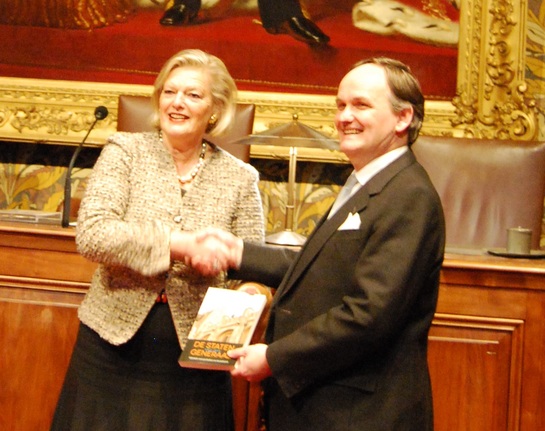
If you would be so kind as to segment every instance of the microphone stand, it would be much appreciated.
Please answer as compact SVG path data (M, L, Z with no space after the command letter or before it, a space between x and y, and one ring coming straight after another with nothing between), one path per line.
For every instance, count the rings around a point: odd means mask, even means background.
M95 119L91 125L83 139L80 143L72 156L65 176L64 195L62 218L61 223L62 227L68 227L69 225L70 210L71 204L71 177L73 168L77 158L83 147L84 143L98 121L104 119L108 114L108 110L103 105L96 108L94 113Z

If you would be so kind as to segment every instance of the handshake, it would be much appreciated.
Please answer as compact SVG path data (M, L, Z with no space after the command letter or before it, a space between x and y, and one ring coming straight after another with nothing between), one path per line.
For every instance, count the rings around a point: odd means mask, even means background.
M242 257L243 245L243 240L229 232L218 228L208 228L203 230L195 232L186 232L176 231L171 234L171 241L170 245L171 259L184 261L188 265L195 269L205 276L216 276L221 272L233 268L238 269Z

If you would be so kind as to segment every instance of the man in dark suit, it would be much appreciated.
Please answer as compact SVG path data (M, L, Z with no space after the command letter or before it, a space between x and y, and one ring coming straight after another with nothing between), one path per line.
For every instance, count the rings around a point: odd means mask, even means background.
M232 274L235 278L253 280L278 288L274 297L265 342L231 351L230 356L238 359L233 375L255 381L266 379L267 431L428 431L433 429L432 397L427 361L427 337L436 306L445 239L443 212L439 198L426 173L409 148L419 134L424 112L424 98L416 80L405 65L394 60L379 58L359 63L343 78L338 89L336 122L341 148L354 167L355 186L350 186L349 199L336 210L336 204L319 222L300 252L246 243L222 232L210 233L229 243L233 251L232 264L239 268Z
M287 34L295 39L310 45L323 45L328 43L330 39L314 22L304 16L299 0L258 0L258 6L263 26L268 33L275 34ZM198 13L201 7L201 0L170 0L166 5L166 9L159 22L165 26L175 26L192 24L196 22L198 18ZM221 10L226 9L228 4L232 3L232 1L223 1Z

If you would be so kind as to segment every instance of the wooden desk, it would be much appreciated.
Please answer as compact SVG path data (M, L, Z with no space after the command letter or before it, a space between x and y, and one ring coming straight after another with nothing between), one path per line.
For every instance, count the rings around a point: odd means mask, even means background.
M436 416L436 431L535 431L545 428L545 260L524 260L506 259L485 255L447 254L443 268L438 308L431 332L429 357ZM76 309L84 294L95 266L76 253L73 229L12 223L0 223L0 338L2 345L0 360L0 430L47 430L60 389L75 338L78 324ZM255 424L255 387L250 410L239 403L237 410L238 423ZM255 426L248 425L238 429L255 431Z

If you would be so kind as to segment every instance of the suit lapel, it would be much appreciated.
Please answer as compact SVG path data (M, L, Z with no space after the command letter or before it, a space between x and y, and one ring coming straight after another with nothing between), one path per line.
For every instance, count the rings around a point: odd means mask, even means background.
M327 215L329 211L321 218L316 227L305 243L294 262L286 274L282 283L279 287L275 295L275 302L293 286L301 275L312 263L328 240L339 228L350 213L359 213L364 210L372 196L378 194L392 178L396 175L403 169L416 161L413 154L410 150L373 177L370 181L361 188L328 220Z

